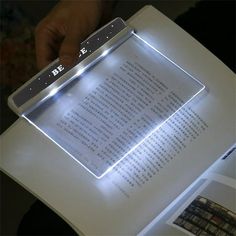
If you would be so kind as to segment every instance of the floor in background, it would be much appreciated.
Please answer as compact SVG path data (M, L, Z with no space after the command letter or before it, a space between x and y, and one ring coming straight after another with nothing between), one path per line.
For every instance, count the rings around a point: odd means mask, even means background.
M35 198L29 193L8 177L4 174L2 172L0 176L1 180L1 210L0 235L15 235L17 227L21 219L25 212L29 209L30 205L34 202ZM157 1L120 1L117 5L113 16L120 16L125 19L126 19L133 14L145 4L150 4L154 6L170 18L173 19L185 11L190 7L193 6L196 0L184 0L186 1L178 0L161 0ZM53 1L41 1L37 0L31 1L12 1L13 5L17 4L17 6L21 8L28 17L32 24L36 24L47 12L53 4ZM37 11L37 14L34 13Z

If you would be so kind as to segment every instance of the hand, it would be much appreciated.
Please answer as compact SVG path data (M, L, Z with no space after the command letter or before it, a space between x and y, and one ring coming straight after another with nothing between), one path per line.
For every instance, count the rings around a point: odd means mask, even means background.
M95 30L99 23L107 17L111 11L111 2L106 2L103 0L62 0L51 11L38 25L36 29L36 55L38 68L41 69L47 65L52 61L59 56L61 63L65 66L72 66L78 55L80 42L86 38L91 32Z

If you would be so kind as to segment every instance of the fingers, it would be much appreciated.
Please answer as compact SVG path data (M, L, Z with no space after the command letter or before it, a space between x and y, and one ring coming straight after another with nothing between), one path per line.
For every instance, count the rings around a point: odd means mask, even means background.
M61 63L65 66L72 66L75 62L80 50L80 42L85 39L85 37L95 29L101 17L102 7L101 9L101 0L95 1L61 1L55 6L47 17L37 26L36 31L36 49L37 63L40 70L47 65L53 60L59 56Z
M88 16L86 15L82 15L81 13L80 17L71 17L69 21L68 21L66 33L65 37L61 45L59 53L59 58L61 63L65 66L71 66L75 63L79 53L80 48L80 44L96 27L98 23L98 19L97 18L91 23Z
M59 55L60 61L64 66L72 66L75 62L79 52L80 48L80 43L87 35L87 30L88 29L84 28L85 23L78 20L72 20L74 21L70 21L68 25L67 32L60 49Z
M55 38L54 32L50 29L50 24L46 23L48 22L44 20L37 26L35 34L36 53L37 65L39 69L41 69L48 65L51 61L55 59L55 52L54 54L55 48L54 38Z
M70 11L70 16L67 25L66 34L60 49L59 56L61 63L65 66L71 66L75 63L79 53L80 48L80 44L97 26L100 20L102 12L102 4L100 0L95 1L90 1L82 2L84 1L79 1L72 3Z

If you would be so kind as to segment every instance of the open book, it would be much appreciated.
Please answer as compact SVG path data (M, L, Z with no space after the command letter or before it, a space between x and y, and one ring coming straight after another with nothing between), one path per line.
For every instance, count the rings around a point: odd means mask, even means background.
M207 95L195 101L193 106L189 105L183 108L118 164L114 170L101 179L96 179L58 147L23 119L18 120L2 137L2 143L4 147L1 163L1 169L34 194L66 220L75 230L84 235L132 235L139 234L161 235L166 231L159 226L159 222L167 222L171 228L172 235L196 233L196 228L193 229L185 222L187 208L193 209L191 204L201 206L205 204L209 206L216 204L222 208L222 212L229 212L230 223L234 218L235 214L234 200L224 203L213 197L205 187L211 188L211 182L223 183L229 193L235 194L235 176L228 176L217 168L209 181L202 177L197 183L196 180L215 162L235 144L235 76L231 71L209 52L172 22L152 7L148 6L140 11L129 20L129 24L135 28L140 36L150 44L202 82L209 90ZM62 117L58 116L55 124L64 125ZM162 109L172 109L176 104L172 103ZM213 232L214 226L209 227L205 232ZM196 182L190 192L184 191ZM220 228L223 233L232 232ZM222 180L219 175L226 175ZM224 183L225 178L230 183ZM196 188L201 185L200 190ZM188 195L183 195L183 191Z

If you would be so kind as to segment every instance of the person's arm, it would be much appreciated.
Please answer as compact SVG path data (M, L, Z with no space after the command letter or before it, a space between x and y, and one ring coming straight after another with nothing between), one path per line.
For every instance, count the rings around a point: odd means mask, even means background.
M77 55L78 55L80 42L86 38L91 32L95 30L99 23L105 19L107 19L111 11L112 1L96 0L77 0L73 1L67 0L61 0L44 19L40 22L36 28L35 36L36 44L36 55L38 68L41 69L47 65L52 61L59 56L61 63L66 66L73 65Z

